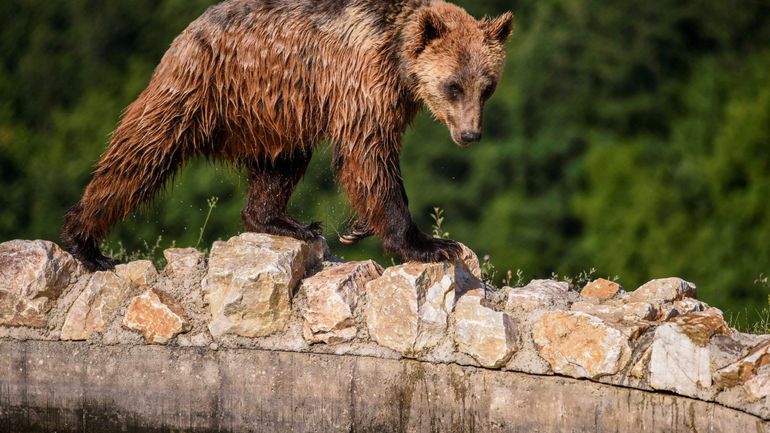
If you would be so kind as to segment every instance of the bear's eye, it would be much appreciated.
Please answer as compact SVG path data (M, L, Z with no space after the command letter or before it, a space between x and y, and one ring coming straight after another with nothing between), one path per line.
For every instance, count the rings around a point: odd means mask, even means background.
M497 84L493 83L486 86L482 93L482 97L484 101L490 98L495 91L496 89L496 85Z
M463 90L461 86L457 83L449 83L446 88L446 92L448 97L451 101L455 101L459 99L463 94Z

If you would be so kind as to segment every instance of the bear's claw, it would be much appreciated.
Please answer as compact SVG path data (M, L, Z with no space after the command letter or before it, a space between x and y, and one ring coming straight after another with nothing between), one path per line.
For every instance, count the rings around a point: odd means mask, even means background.
M367 224L361 220L355 220L350 226L347 230L345 234L340 236L339 240L342 244L347 245L351 245L371 236L374 234Z

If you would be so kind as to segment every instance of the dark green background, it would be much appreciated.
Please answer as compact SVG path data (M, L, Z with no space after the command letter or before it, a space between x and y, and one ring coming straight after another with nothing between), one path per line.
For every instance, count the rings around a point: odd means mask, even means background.
M499 270L522 268L527 278L573 273L595 267L600 275L616 276L629 289L651 278L676 275L696 282L704 300L733 314L766 306L767 288L754 283L758 275L770 272L770 4L765 0L726 1L490 0L461 2L476 16L514 10L517 20L505 77L488 107L483 142L465 150L453 145L445 128L422 114L407 137L401 160L412 211L427 232L433 205L446 209L445 230L483 255L488 253ZM142 90L171 39L213 2L202 0L7 0L0 2L0 238L57 238L63 212L76 202L123 109ZM238 233L245 178L225 167L198 162L186 168L151 206L117 226L110 240L134 249L163 235L162 245L194 246L206 213L206 198L221 197L205 236L205 244ZM350 211L329 169L330 151L320 151L291 205L297 217L324 221L328 238L335 239ZM376 239L352 248L332 243L333 252L348 259L373 256L388 264Z

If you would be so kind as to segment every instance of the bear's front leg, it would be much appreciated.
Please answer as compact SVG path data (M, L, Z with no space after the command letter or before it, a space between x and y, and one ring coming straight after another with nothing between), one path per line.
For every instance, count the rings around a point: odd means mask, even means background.
M396 254L406 261L432 262L453 261L461 256L461 248L457 242L445 239L436 239L421 232L414 222L408 209L408 202L402 179L398 157L398 145L389 146L378 143L360 147L363 151L356 151L355 146L346 152L338 150L338 174L340 181L348 194L352 205L363 222L357 223L368 228L383 240L383 244L386 252Z
M339 242L345 245L352 245L375 234L364 219L355 218L348 227L343 235L340 235Z
M298 182L304 174L312 155L309 150L301 150L292 154L280 155L273 160L265 157L249 161L246 165L249 178L249 188L247 201L242 213L245 231L291 237L301 240L311 240L322 235L322 228L319 222L304 224L299 222L287 214L287 204Z

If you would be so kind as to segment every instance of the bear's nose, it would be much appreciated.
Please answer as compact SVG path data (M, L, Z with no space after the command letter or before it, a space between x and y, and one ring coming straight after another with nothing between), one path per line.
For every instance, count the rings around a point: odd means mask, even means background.
M463 131L460 136L461 140L465 143L477 142L481 140L482 136L483 135L479 132L469 131Z

